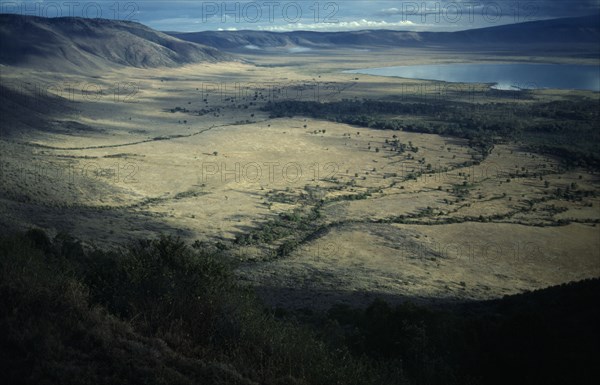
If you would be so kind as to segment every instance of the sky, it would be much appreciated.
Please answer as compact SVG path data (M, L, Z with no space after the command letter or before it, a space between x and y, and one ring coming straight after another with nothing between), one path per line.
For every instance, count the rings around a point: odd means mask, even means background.
M188 32L211 30L262 30L279 32L297 30L322 31L339 31L373 29L384 29L414 31L451 31L554 18L580 16L596 13L600 11L600 0L498 0L494 1L480 0L417 0L413 1L383 0L345 0L331 1L309 0L282 1L276 0L238 1L176 1L153 0L139 1L83 1L73 0L41 1L12 1L0 0L0 13L15 13L47 17L72 16L136 21L158 30Z

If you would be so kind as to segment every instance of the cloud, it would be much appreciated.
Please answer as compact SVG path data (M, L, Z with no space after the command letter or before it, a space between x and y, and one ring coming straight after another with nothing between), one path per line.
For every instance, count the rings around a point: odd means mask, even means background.
M335 23L309 23L307 24L299 23L280 25L262 26L258 26L257 29L261 30L279 32L283 32L296 30L317 31L340 31L349 30L372 29L385 29L412 28L415 24L411 21L399 21L395 22L379 21L374 21L363 19L359 20L353 21L342 21Z

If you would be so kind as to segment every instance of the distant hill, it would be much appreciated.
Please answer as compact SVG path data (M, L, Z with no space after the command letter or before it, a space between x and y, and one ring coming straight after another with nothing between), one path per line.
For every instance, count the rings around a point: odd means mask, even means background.
M598 15L581 17L557 19L529 22L453 32L418 32L383 30L372 30L341 32L321 32L303 31L283 32L251 31L211 31L188 33L168 32L173 36L185 40L203 44L222 49L258 49L304 47L312 48L359 47L430 47L461 48L470 47L505 46L518 47L535 45L557 47L566 45L570 47L597 45L600 38L600 19Z
M172 67L200 61L214 62L233 59L230 55L221 52L217 49L178 39L135 22L67 17L55 18L46 18L9 14L0 14L0 64L31 67L54 71L72 71L96 69L117 65L139 67Z
M448 34L439 33L434 36L434 40L439 42L450 41L457 44L477 44L482 45L489 44L524 45L538 44L558 46L563 44L574 45L594 45L596 50L600 49L600 14L582 17L554 19L545 20L498 26L472 30L461 31Z

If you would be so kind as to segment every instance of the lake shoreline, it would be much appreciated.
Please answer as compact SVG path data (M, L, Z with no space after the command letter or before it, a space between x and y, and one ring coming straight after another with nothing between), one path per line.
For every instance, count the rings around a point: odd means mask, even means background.
M517 91L521 90L546 89L570 89L600 92L600 74L597 66L577 64L556 64L524 63L515 63L487 64L477 63L462 63L431 65L432 64L403 66L378 67L343 71L343 73L402 78L417 80L450 82L451 83L465 83L490 84L492 89Z

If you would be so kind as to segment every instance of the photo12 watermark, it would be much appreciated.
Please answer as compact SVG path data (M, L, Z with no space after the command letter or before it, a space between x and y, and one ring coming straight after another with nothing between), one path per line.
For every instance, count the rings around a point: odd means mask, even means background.
M392 7L381 10L382 15L399 17L402 21L425 25L448 24L485 24L516 23L536 20L541 16L540 1L401 1L394 2Z
M306 101L325 102L330 100L339 95L346 87L341 83L313 81L290 81L288 82L203 82L195 89L199 93L202 100L206 102L212 101L223 102L270 102L293 101Z
M43 102L52 97L58 97L70 102L100 102L123 103L138 103L140 92L140 83L128 81L120 81L110 84L106 84L90 81L79 81L47 82L31 80L21 80L15 81L1 78L0 83L2 92L15 91L28 98L33 102Z
M198 183L203 184L212 182L223 183L233 182L234 183L247 183L263 185L266 184L295 184L303 182L312 182L334 178L340 172L340 168L339 164L334 162L318 163L317 162L307 163L278 161L260 162L239 162L217 161L207 161L205 160L201 162L197 171Z
M88 162L81 164L70 163L68 164L60 164L49 162L36 162L32 164L22 165L18 164L9 166L0 160L0 179L7 183L13 181L36 184L37 183L62 183L70 185L78 184L97 181L100 182L109 182L117 184L132 184L139 183L140 172L140 168L139 164L132 162L106 164L102 164L98 162Z
M337 17L340 8L339 3L328 1L324 2L282 1L247 1L225 2L201 2L201 19L203 23L213 22L228 23L252 23L273 24L278 22L293 23L300 23L304 22L319 23L336 23L339 21Z
M455 260L470 262L481 262L492 263L496 262L525 263L540 261L544 258L549 258L544 251L543 246L537 242L533 241L520 241L498 242L479 240L474 241L458 241L445 243L439 242L428 243L410 242L401 243L395 246L398 251L398 256L404 259L411 260L422 260L439 258L450 261Z
M28 16L47 17L67 17L98 18L127 21L138 22L137 16L140 11L140 4L145 2L136 2L128 1L124 2L114 1L0 1L0 13L8 13Z

